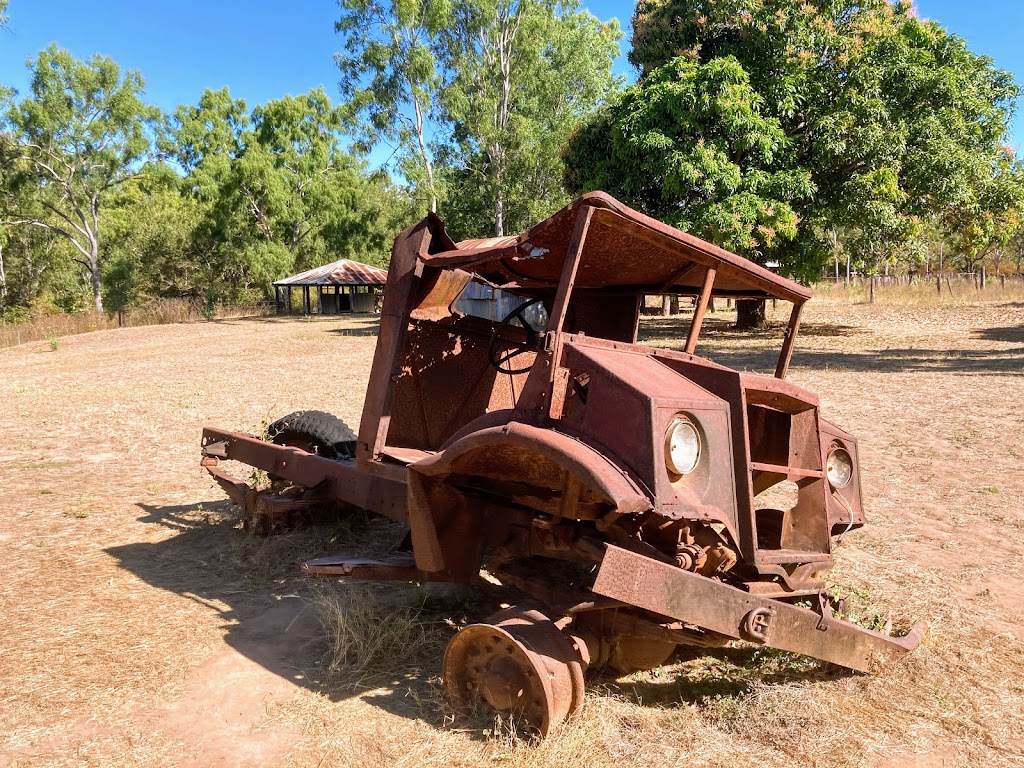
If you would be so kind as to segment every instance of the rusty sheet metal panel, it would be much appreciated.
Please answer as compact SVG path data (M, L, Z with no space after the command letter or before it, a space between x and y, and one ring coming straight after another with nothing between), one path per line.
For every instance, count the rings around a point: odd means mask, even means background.
M731 463L733 451L729 404L668 366L664 361L634 348L611 349L592 344L588 339L576 337L565 346L564 362L573 381L564 410L563 421L571 430L588 436L633 472L655 494L658 512L668 518L722 522L736 541L739 537L735 480ZM682 414L695 423L700 434L702 458L695 470L685 476L673 476L665 463L665 440L671 421Z
M614 546L609 545L593 588L594 592L695 626L731 637L810 656L863 672L869 672L915 648L923 638L927 626L918 623L906 637L896 638L833 618L826 607L820 612L753 595L717 581L688 572Z
M504 353L513 346L493 337L492 323L476 318L460 318L436 323L413 321L409 324L402 364L393 377L393 389L387 445L433 451L438 449L470 422L490 412L514 407L522 391L528 373L512 374L500 373L490 361L491 352ZM526 352L515 360L525 366L533 362L534 352Z
M494 282L512 281L522 285L553 285L559 282L577 216L583 211L595 208L593 233L588 239L575 284L584 288L630 287L646 293L682 292L698 294L703 286L704 269L686 269L691 264L716 269L715 295L770 297L801 303L811 296L807 289L739 256L632 209L604 192L594 192L582 196L544 221L517 237L467 241L450 250L425 256L424 262L436 267L458 267L481 275Z
M405 468L380 464L375 472L358 466L354 463L327 459L293 447L277 445L250 436L207 427L202 432L203 455L242 462L320 493L403 522L407 519Z
M381 268L346 259L342 259L275 282L275 286L358 285L383 286L387 281L387 271Z

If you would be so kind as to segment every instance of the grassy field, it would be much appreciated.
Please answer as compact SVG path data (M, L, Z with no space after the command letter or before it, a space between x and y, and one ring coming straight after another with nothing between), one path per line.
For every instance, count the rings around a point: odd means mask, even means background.
M592 679L583 711L539 748L519 742L487 724L453 721L439 686L440 651L460 623L486 616L493 597L480 593L456 607L408 587L310 583L295 571L296 562L319 553L381 549L397 534L387 521L362 517L262 541L245 537L218 489L198 466L198 435L204 424L257 432L277 416L302 408L322 408L357 424L375 340L376 319L242 319L103 331L0 350L0 564L0 766L440 766L444 765L561 766L1024 766L1024 445L1024 302L994 295L987 301L854 304L835 295L810 302L790 378L820 393L824 415L859 436L868 527L842 538L832 579L866 613L891 616L898 628L922 617L932 625L925 643L896 667L875 676L848 675L789 655L740 648L701 656L683 651L671 665L639 676ZM708 321L707 356L741 368L768 368L779 332L739 336L724 311ZM644 319L643 336L659 345L682 346L686 325L680 318Z

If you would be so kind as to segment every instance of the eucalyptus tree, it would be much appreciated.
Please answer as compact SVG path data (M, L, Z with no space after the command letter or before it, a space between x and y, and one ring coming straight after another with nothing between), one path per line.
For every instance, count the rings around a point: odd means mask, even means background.
M339 0L341 15L334 26L343 43L335 58L342 76L339 86L347 110L357 129L362 150L384 141L392 142L401 154L406 176L424 187L432 212L437 210L438 194L431 146L431 112L436 106L441 79L434 41L448 23L448 4L434 0Z
M505 234L509 204L520 211L514 222L517 228L536 215L547 215L566 200L560 182L560 156L570 133L616 92L622 82L611 72L621 34L617 21L603 23L571 2L561 3L550 0L466 0L452 4L450 22L441 35L441 53L446 79L441 101L443 116L453 128L454 145L448 156L459 178L470 189L470 205L481 197L489 203L494 234Z
M67 240L75 248L75 258L89 274L95 309L102 311L102 271L101 228L105 200L111 191L138 175L142 166L153 155L149 132L160 112L143 101L144 81L136 71L122 71L112 59L97 55L83 62L53 44L28 63L33 72L28 96L18 102L9 99L0 124L0 149L9 171L10 193L1 222L6 227L28 226L45 229Z

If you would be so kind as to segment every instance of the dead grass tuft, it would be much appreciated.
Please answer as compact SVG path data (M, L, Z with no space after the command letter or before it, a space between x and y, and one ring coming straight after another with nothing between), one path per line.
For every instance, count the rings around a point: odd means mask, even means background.
M412 666L427 653L439 646L437 620L426 611L427 598L425 593L410 589L400 589L368 584L343 585L319 584L315 591L315 601L329 646L327 667L335 682L355 686L365 686L368 679L395 673Z
M910 306L963 306L976 303L1008 302L1024 299L1024 280L1019 275L1001 278L990 278L988 285L982 289L971 279L953 277L948 279L944 278L937 284L934 277L927 280L917 279L909 285L900 282L883 282L879 278L874 287L874 303L905 307ZM870 280L858 279L850 284L827 282L815 284L814 291L816 298L860 304L869 302L871 297Z

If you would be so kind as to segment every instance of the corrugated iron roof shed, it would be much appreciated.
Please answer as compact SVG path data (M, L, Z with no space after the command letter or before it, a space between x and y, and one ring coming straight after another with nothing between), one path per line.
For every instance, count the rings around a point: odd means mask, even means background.
M387 281L387 271L383 269L346 259L337 261L273 282L277 286L360 285L385 285Z

